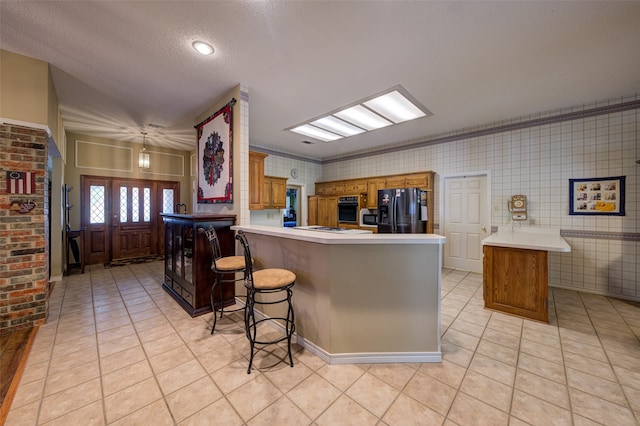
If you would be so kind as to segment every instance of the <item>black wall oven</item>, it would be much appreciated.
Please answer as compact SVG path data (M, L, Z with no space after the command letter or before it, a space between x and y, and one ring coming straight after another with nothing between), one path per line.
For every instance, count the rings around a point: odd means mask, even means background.
M344 197L338 197L338 223L349 223L358 224L358 219L359 209L358 207L359 197L355 196L348 196Z

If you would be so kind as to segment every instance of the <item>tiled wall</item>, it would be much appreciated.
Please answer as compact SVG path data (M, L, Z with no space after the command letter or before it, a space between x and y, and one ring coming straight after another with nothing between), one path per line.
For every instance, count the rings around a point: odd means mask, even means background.
M567 239L572 248L571 254L550 254L550 285L640 300L640 199L638 195L640 185L640 165L635 163L640 157L639 139L640 129L640 109L625 111L502 132L450 142L423 146L377 155L366 155L344 161L327 161L322 168L322 181L426 170L436 171L435 197L436 227L439 221L440 195L440 175L463 173L478 171L491 171L492 226L508 224L506 201L511 194L525 194L528 198L529 213L536 226L557 228L573 232ZM569 178L626 176L626 216L569 216ZM635 95L629 97L612 99L583 106L542 113L506 122L488 124L481 129L561 115L640 99ZM482 128L460 130L461 134ZM589 232L596 234L598 238L587 238ZM576 237L582 230L584 235Z

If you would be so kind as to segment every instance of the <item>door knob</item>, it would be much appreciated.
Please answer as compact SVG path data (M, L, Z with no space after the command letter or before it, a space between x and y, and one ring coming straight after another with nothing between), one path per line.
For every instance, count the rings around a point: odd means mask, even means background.
M484 226L480 229L484 232L487 232L487 230L485 226Z

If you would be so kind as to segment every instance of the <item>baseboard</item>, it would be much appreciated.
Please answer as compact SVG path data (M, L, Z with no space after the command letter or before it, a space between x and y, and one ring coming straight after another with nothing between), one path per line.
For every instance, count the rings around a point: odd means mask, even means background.
M20 361L4 398L0 407L0 425L4 425L10 409L12 401L14 397L21 379L27 360L38 330L39 326L34 326L30 334Z
M333 354L326 351L322 348L294 333L292 340L326 362L331 365L348 364L394 363L437 363L442 362L442 354L440 351L432 352L375 352L353 353L345 353ZM281 332L285 332L284 326L275 320L266 322L269 326ZM269 319L262 312L254 311L258 319Z

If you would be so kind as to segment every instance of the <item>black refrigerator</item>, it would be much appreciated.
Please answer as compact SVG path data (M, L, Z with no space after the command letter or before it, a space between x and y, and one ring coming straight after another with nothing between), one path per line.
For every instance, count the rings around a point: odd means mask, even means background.
M378 233L425 233L426 229L427 219L426 192L418 188L398 188L396 189L384 189L378 191Z

